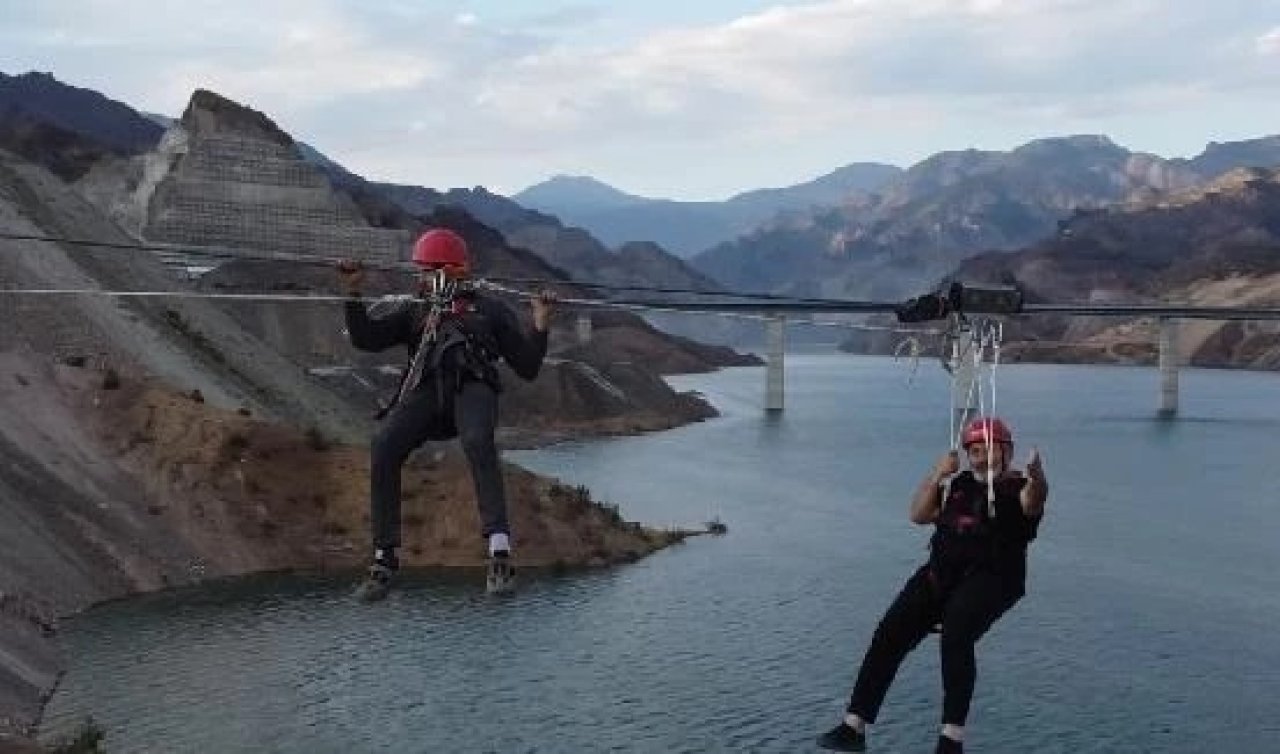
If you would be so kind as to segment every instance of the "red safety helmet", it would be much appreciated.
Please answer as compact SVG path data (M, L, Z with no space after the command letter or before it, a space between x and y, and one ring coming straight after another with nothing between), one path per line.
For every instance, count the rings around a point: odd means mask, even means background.
M988 442L1009 444L1013 442L1012 434L1009 428L1001 419L994 417L983 417L974 420L967 426L963 434L962 444L965 448L976 443L984 443Z
M454 276L465 276L469 271L468 249L465 240L455 232L447 229L436 228L424 232L416 241L413 248L412 261L421 266L435 268L442 268Z

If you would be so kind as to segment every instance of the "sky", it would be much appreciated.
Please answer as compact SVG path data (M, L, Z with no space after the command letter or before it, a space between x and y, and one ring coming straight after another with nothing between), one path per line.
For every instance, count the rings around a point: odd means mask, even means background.
M179 116L195 88L207 88L268 114L285 130L366 178L442 188L479 186L508 195L557 174L589 175L633 194L678 199L722 199L744 190L796 184L856 161L884 162L906 167L941 150L1010 149L1035 138L1082 133L1107 135L1123 146L1168 157L1194 156L1208 143L1280 133L1280 0L817 0L806 2L743 0L645 0L627 4L594 0L182 0L0 0L0 71L12 75L36 69L150 112Z

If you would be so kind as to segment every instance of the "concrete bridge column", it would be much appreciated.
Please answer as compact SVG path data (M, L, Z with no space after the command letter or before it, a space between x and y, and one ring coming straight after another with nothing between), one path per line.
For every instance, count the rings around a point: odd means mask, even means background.
M1178 350L1178 332L1176 320L1162 316L1158 321L1159 326L1158 349L1158 364L1160 379L1160 392L1157 416L1161 418L1174 418L1178 411L1178 384L1180 360Z
M786 318L782 314L769 318L765 324L766 334L766 369L765 408L767 412L782 412L784 407L784 359Z
M576 319L576 336L579 344L585 344L590 342L592 337L592 322L589 313L580 313Z

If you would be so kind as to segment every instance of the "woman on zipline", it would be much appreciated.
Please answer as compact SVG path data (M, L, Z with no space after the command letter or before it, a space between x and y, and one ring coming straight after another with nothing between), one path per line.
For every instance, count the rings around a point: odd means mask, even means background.
M881 705L903 659L933 630L941 629L941 667L944 691L942 729L936 748L937 754L962 754L964 730L976 679L975 644L994 622L1024 596L1027 546L1036 536L1049 490L1038 451L1033 450L1024 474L1010 467L1014 442L1008 426L998 418L977 418L964 430L962 442L970 468L961 473L959 454L954 449L942 456L921 483L910 504L910 521L921 525L934 524L929 560L911 576L880 622L864 657L843 721L818 739L819 746L833 751L856 752L866 751L866 727L876 721Z

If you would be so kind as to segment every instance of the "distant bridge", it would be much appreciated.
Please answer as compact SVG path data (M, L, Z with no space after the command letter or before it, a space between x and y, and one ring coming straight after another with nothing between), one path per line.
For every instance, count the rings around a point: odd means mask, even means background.
M1016 288L962 289L958 285L948 293L933 294L946 310L938 312L936 316L910 320L916 322L944 319L952 314L1003 317L1033 315L1049 315L1155 319L1158 324L1158 346L1159 394L1157 417L1171 418L1177 415L1179 399L1178 372L1181 360L1177 348L1177 321L1187 319L1226 321L1255 321L1280 320L1280 307L1245 307L1121 304L1024 304ZM784 374L785 331L789 316L824 314L901 314L904 303L818 299L793 300L664 302L662 308L696 313L727 312L758 316L764 320L766 335L766 366L765 411L781 412L785 405ZM615 303L643 306L645 302L613 299ZM975 299L976 306L963 306L966 297ZM584 332L580 321L579 332Z

